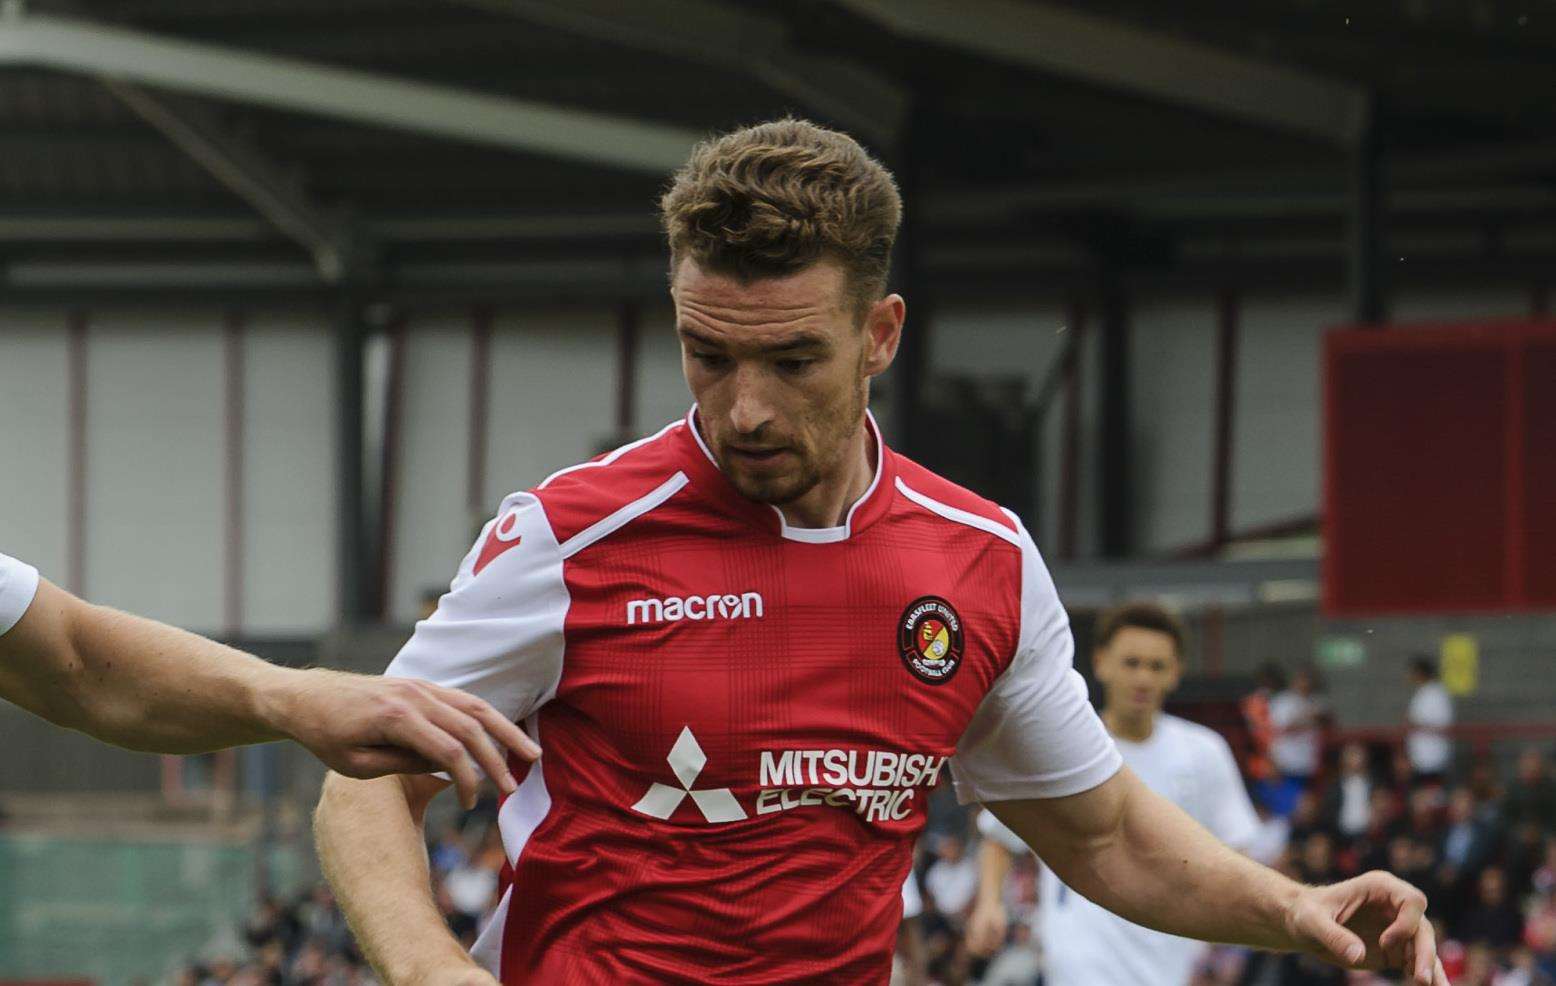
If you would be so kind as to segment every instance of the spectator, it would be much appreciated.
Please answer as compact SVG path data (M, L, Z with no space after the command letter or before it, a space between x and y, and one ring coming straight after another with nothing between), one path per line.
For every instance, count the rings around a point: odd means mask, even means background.
M1445 904L1455 900L1462 900L1470 891L1474 875L1489 858L1494 847L1495 833L1479 814L1473 793L1466 786L1453 789L1449 799L1448 824L1440 843L1440 863L1436 881L1449 899Z
M1502 814L1506 824L1512 828L1524 823L1532 824L1545 833L1556 832L1556 782L1551 778L1545 755L1539 748L1529 747L1522 751L1517 762L1516 781L1510 788L1503 803Z
M1343 839L1354 839L1366 831L1371 817L1371 793L1375 785L1370 771L1367 749L1362 743L1352 741L1344 746L1339 757L1339 772L1327 791L1324 801L1324 814Z
M1436 662L1426 655L1418 655L1411 660L1409 674L1414 690L1410 699L1406 718L1410 728L1405 745L1415 783L1441 785L1449 766L1452 754L1452 743L1445 730L1453 724L1453 706L1447 691L1439 679Z
M1478 897L1461 917L1456 937L1472 945L1479 943L1488 945L1497 951L1508 949L1519 943L1523 936L1523 917L1519 909L1509 898L1506 876L1500 867L1490 866L1481 872L1478 882Z
M1319 768L1321 747L1321 729L1326 713L1314 671L1304 668L1297 671L1292 677L1290 687L1274 695L1270 702L1269 713L1273 739L1270 750L1272 761L1283 782L1283 789L1291 800L1309 787Z
M951 833L939 837L935 845L937 860L929 868L924 879L924 888L932 900L935 908L958 928L976 892L979 874L976 860L964 852L963 839Z

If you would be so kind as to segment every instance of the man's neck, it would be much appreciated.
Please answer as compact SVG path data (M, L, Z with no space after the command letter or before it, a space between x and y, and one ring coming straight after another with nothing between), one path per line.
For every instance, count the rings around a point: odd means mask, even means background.
M795 528L826 528L843 526L851 507L865 494L874 478L877 459L872 429L862 420L851 440L834 475L825 477L801 497L778 508L787 524Z
M1137 743L1146 742L1153 735L1159 713L1153 712L1143 715L1127 715L1111 708L1106 708L1102 714L1104 723L1110 734L1116 739Z

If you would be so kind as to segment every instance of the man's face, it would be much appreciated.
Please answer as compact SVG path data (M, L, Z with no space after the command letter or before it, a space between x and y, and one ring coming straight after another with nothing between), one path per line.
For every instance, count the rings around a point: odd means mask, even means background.
M896 294L877 302L861 317L848 292L843 269L827 260L788 276L741 283L738 279L704 270L691 260L682 260L673 277L671 289L682 348L684 374L698 405L703 435L718 464L740 493L754 500L775 504L792 503L838 470L865 413L869 380L889 367L899 336L905 308Z
M1095 662L1095 675L1105 688L1107 707L1133 714L1150 714L1160 711L1170 693L1177 687L1181 674L1181 665L1173 638L1164 632L1137 627L1126 626L1117 631L1107 645L1098 649Z

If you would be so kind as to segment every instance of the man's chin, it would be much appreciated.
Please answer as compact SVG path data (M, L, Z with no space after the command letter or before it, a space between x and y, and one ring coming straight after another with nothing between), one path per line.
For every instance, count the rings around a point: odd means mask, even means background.
M754 501L780 507L792 503L800 498L814 486L815 482L807 482L804 477L786 476L758 477L736 471L729 476L737 491L743 496Z

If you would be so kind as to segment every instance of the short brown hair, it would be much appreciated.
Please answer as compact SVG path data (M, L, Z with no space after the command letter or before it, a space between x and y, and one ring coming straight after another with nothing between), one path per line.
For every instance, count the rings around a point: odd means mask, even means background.
M1128 602L1106 611L1099 616L1096 625L1096 646L1101 647L1107 646L1120 630L1131 627L1164 633L1172 638L1177 656L1182 657L1184 646L1184 628L1178 618L1161 605L1149 602Z
M670 246L672 276L681 259L690 258L704 269L747 281L795 273L824 258L841 264L855 302L861 309L884 294L894 240L901 220L901 198L891 173L849 136L796 118L785 118L733 131L698 143L661 198L661 215Z

